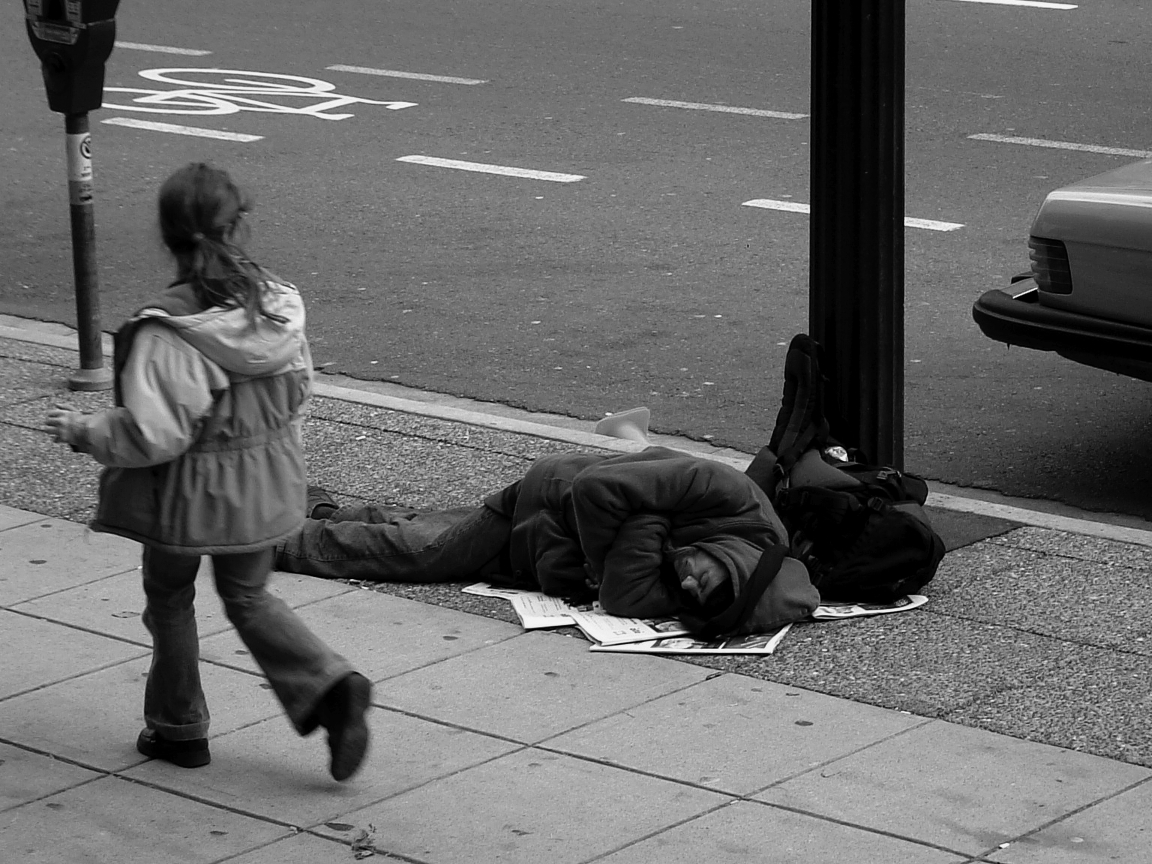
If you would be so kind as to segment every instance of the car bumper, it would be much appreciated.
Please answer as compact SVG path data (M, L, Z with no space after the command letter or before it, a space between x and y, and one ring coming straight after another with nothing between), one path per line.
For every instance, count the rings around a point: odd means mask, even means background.
M1026 279L1013 284L1011 294L997 288L986 292L975 302L972 312L974 320L987 337L1008 344L1056 353L1074 361L1152 382L1152 328L1093 317L1047 307L1041 304L1033 280Z

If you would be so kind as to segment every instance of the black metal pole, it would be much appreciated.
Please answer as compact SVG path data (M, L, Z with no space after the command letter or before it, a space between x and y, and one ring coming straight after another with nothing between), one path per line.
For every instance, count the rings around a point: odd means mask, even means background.
M810 334L824 346L825 365L832 380L825 404L835 438L862 449L875 462L903 468L904 328L904 0L813 0L812 15L810 293Z
M112 385L112 373L104 364L100 315L98 277L96 260L91 158L91 144L88 113L65 114L73 268L74 274L80 366L67 380L71 389L88 391L109 389Z

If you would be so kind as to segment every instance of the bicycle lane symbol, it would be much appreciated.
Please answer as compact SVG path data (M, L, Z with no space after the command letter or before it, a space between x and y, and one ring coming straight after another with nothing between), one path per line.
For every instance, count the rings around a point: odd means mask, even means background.
M382 101L334 93L336 85L322 80L300 76L239 70L193 68L164 68L145 70L138 73L143 78L159 83L175 85L178 89L165 90L106 86L104 108L160 114L178 114L208 116L232 114L245 111L307 115L327 120L349 119L353 113L329 113L355 104L381 105L392 111L414 106L418 103L398 101ZM114 103L106 100L109 93L139 94L127 104ZM273 97L284 100L303 101L304 105L284 104L253 96Z

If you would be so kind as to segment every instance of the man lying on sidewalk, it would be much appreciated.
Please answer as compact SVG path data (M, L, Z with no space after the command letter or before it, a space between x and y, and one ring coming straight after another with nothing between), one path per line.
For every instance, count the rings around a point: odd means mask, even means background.
M322 489L310 489L308 518L302 530L276 548L276 569L328 578L425 583L482 580L578 600L596 598L608 613L631 617L679 616L691 627L713 632L721 621L729 633L765 632L808 616L820 602L803 563L786 556L787 533L764 492L753 480L730 466L661 447L650 447L640 452L611 456L577 453L546 456L535 461L521 480L488 497L480 507L440 511L424 511L369 505L340 508Z

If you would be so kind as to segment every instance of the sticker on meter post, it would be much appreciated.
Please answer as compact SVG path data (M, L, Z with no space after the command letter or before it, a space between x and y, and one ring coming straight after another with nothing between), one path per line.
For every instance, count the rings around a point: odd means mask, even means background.
M68 183L70 204L75 205L91 204L93 197L93 176L91 158L91 138L90 133L66 134L67 145Z

